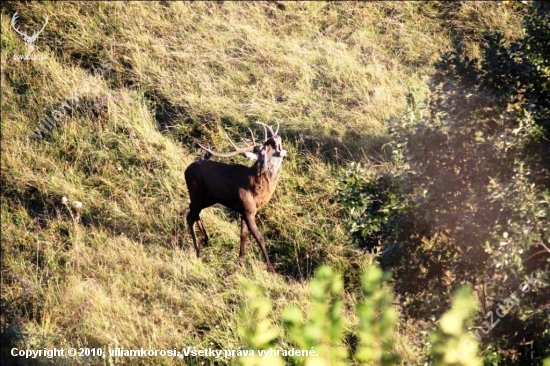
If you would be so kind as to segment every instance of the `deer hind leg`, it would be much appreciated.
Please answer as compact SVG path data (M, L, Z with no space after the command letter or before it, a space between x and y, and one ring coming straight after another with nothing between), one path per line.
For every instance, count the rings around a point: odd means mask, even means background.
M271 273L275 273L274 268L270 261L266 250L265 243L255 223L254 214L244 214L243 218L252 234L258 243L263 253L268 267L268 271Z
M202 238L200 243L201 249L204 245L205 247L208 243L208 236L206 231L203 225L202 220L198 216L197 225L201 233Z
M241 229L240 242L239 261L242 266L245 253L245 248L248 237L249 232L248 231L248 227L246 222L244 218L244 216L242 216L241 221Z
M199 215L199 211L193 210L191 209L187 216L187 221L189 229L192 239L196 253L197 257L200 257L200 250L202 246L202 239L200 243L198 243L197 242L197 240L195 230L195 223L200 220ZM203 226L199 225L199 228ZM202 235L202 231L201 229L201 233Z

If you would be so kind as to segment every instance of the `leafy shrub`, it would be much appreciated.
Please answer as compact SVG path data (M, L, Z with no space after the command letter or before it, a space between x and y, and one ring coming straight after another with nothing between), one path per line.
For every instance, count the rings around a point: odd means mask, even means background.
M348 223L350 234L359 247L372 251L376 251L378 246L382 244L392 233L388 230L393 226L391 223L392 217L391 213L399 202L397 201L398 195L390 189L391 179L383 176L379 177L367 176L371 171L363 169L361 164L351 163L348 169L343 171L344 177L340 180L343 184L340 203L351 210L352 219Z
M304 365L345 365L344 361L348 355L348 351L341 344L343 333L344 320L342 316L343 300L342 301L343 280L328 267L324 266L318 269L315 276L310 285L313 304L310 313L310 318L308 322L304 322L300 309L296 307L290 307L285 310L283 317L290 339L302 350L314 349L318 355L318 359L309 357L304 360Z
M388 275L384 278L381 270L376 267L371 267L362 275L362 283L363 301L357 305L357 312L359 316L360 322L359 328L357 332L360 343L355 355L356 360L377 363L381 365L390 365L395 364L399 361L399 357L392 353L393 343L391 340L391 336L394 331L397 320L397 312L392 308L391 303L393 298L392 294L382 288L382 283L388 279Z
M344 342L342 307L342 295L343 283L341 279L331 268L325 266L319 268L311 282L312 309L308 320L304 321L300 310L294 307L286 308L283 317L286 333L294 345L301 350L315 350L315 355L287 358L290 364L306 365L334 365L357 364L389 366L398 364L400 359L393 347L392 337L397 323L397 313L391 304L393 297L390 290L383 287L389 276L383 274L377 266L369 267L362 275L363 298L356 308L359 321L357 325L352 331L359 343L354 351L343 346ZM452 302L452 309L441 317L438 329L428 335L432 344L431 353L426 355L434 365L481 365L481 361L477 356L477 341L466 334L467 326L477 302L472 296L471 288L463 287L457 292ZM240 313L247 325L241 328L241 335L245 336L248 349L255 350L271 348L280 349L273 344L278 334L268 316L270 306L269 301L261 297L251 284L245 282L249 311ZM242 365L277 365L283 362L281 355L262 359L255 353L254 357L249 356L238 358Z
M249 326L240 325L239 330L240 336L244 338L247 343L249 349L254 351L254 356L240 357L239 360L240 365L245 366L263 365L270 366L279 366L284 364L281 358L271 355L264 357L260 355L258 351L266 351L273 347L276 339L279 335L279 331L271 322L268 317L271 310L271 305L269 301L261 296L258 289L249 281L243 281L242 284L249 302L247 311L241 311L240 316L244 324L252 324Z
M442 316L440 320L438 329L430 335L432 345L431 350L432 361L435 366L444 365L459 365L472 366L481 365L482 361L478 358L477 353L478 345L475 339L472 339L466 332L467 324L472 314L475 310L477 306L476 302L472 297L472 289L466 286L459 289L454 296L451 309Z

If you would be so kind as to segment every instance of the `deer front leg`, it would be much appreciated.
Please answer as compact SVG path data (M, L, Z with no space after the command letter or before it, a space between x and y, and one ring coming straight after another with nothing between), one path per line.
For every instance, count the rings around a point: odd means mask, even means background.
M243 215L241 218L241 227L240 244L239 261L242 266L245 252L245 248L248 236L248 227L245 220Z
M258 243L263 253L268 267L268 271L273 274L275 273L274 268L270 261L266 250L265 243L255 223L254 217L255 213L253 214L249 213L245 213L243 216L248 228Z

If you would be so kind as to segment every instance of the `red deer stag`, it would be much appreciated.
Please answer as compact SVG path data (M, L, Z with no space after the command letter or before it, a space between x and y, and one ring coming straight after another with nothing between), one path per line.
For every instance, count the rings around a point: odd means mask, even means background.
M187 216L187 221L197 256L200 257L201 247L207 244L208 237L199 215L202 210L217 203L221 204L238 212L241 216L241 227L239 259L242 263L249 229L263 252L270 273L275 273L274 268L269 259L264 241L255 223L255 217L257 210L268 202L274 192L280 173L282 161L286 153L282 146L281 137L277 135L279 128L274 133L271 127L261 122L256 122L264 126L265 138L263 144L256 146L252 131L252 145L240 149L226 136L236 151L223 154L217 153L199 144L200 147L215 157L229 157L242 154L249 159L258 161L251 167L237 164L228 164L205 160L193 163L185 170L185 176L190 198L189 212ZM195 224L196 222L202 237L200 243L196 243Z

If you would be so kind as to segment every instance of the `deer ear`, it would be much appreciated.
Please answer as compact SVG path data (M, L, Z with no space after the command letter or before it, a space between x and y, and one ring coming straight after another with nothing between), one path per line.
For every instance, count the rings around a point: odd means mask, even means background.
M244 154L247 159L252 160L257 160L258 158L257 154L250 152L245 152Z

